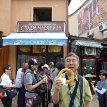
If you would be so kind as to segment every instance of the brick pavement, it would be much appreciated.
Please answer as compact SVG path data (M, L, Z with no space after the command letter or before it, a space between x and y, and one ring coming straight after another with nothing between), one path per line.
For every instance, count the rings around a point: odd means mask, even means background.
M97 96L95 95L93 95L92 106L93 107L99 107L98 104ZM16 96L13 100L13 104L12 107L17 107L17 98ZM4 107L3 106L1 102L0 100L0 107ZM49 104L49 107L52 107L52 104Z
M92 106L93 107L99 107L97 97L96 95L93 95ZM49 106L49 107L53 107L51 103Z

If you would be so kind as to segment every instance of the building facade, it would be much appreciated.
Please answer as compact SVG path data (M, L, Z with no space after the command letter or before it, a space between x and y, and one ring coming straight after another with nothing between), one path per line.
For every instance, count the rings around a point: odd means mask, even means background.
M24 29L28 29L23 32L26 34L25 37L26 38L27 33L30 33L29 37L32 33L40 33L43 35L50 32L52 31L50 30L55 29L51 32L54 33L55 35L55 37L61 36L56 32L60 32L60 30L56 31L57 27L58 27L60 22L63 23L63 29L64 27L63 34L64 32L66 37L68 33L68 7L70 0L1 0L0 3L0 31L4 32L3 33L2 36L8 37L9 34L14 33L20 33L20 31L18 31L19 26L18 25L20 22L20 25L27 22L27 24L30 23L30 25L26 25L28 27ZM0 49L0 60L1 58L0 65L0 74L2 74L2 69L3 65L8 64L12 65L14 73L13 71L12 76L15 77L16 71L22 64L25 60L27 61L28 59L33 58L37 59L39 62L48 63L51 61L56 62L61 58L63 58L67 53L67 46L58 46L54 44L55 45L47 45L41 44L36 45L30 44L32 45L26 44L27 45L19 44L17 45L13 44L11 45L7 44ZM29 26L32 24L34 28L34 24L37 28L38 24L38 23L42 25L40 26L43 27L44 22L47 27L48 30L45 29L44 31L36 30L38 31L31 32L32 28L29 28L32 26ZM47 36L53 36L48 34ZM27 30L30 29L30 31Z
M87 77L93 77L97 76L98 78L99 71L102 69L106 69L107 71L107 0L87 0L77 11L70 15L69 16L69 31L71 36L69 37L69 41L70 41L69 45L71 45L71 51L73 51L77 53L79 55L80 59L80 73Z

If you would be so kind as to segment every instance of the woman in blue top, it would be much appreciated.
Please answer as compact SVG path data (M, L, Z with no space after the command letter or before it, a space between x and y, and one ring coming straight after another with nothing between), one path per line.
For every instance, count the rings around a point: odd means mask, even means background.
M92 83L93 90L97 93L99 103L99 107L107 107L107 71L105 70L101 70L99 75L100 81L99 80L97 84L94 88L94 84Z
M34 74L35 70L35 66L36 64L34 60L32 59L28 61L28 65L29 67L26 71L24 77L24 83L26 91L25 96L25 101L26 105L25 103L26 107L33 107L33 99L38 97L39 96L38 93L35 92L35 89L42 84L46 82L46 77L42 77L44 78L38 82L36 79Z

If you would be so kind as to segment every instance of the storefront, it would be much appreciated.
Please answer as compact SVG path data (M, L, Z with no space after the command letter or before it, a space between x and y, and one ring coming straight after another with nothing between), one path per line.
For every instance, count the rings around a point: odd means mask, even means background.
M71 51L75 52L79 55L80 59L80 64L79 73L85 76L86 78L91 79L95 77L98 77L99 71L102 69L107 69L107 65L106 67L107 61L107 45L106 41L95 40L84 38L81 37L81 38L73 36L71 36Z
M29 59L34 58L40 63L47 63L47 64L52 61L56 63L58 61L62 58L63 58L63 46L66 46L67 44L67 38L65 32L65 23L64 21L46 22L41 22L23 21L19 21L17 24L17 32L15 33L11 33L6 37L3 38L3 46L9 45L10 46L16 46L17 56L16 55L17 64L17 68L21 67L21 66L24 61L28 61Z
M12 75L13 78L15 78L17 70L21 65L23 61L27 60L30 58L37 58L38 62L48 63L51 61L57 62L58 60L66 55L68 51L67 48L69 48L65 45L67 41L68 31L68 6L71 0L7 0L2 0L1 4L0 5L1 9L0 10L0 30L3 31L3 36L5 36L5 41L3 38L3 46L1 50L0 59L1 59L0 64L0 76L3 72L2 70L4 65L8 64L12 66L13 70ZM28 42L26 44L25 40L26 41Z

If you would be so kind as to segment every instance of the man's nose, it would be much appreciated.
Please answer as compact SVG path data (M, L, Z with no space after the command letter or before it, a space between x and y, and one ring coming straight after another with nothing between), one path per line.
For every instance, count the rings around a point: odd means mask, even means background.
M71 60L68 62L71 64L73 64L73 61Z

